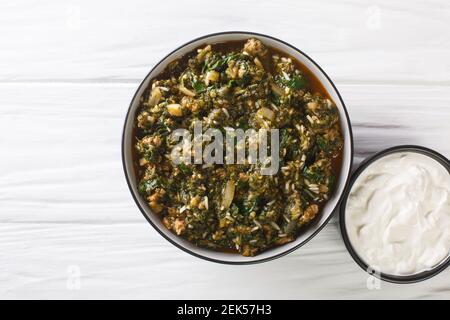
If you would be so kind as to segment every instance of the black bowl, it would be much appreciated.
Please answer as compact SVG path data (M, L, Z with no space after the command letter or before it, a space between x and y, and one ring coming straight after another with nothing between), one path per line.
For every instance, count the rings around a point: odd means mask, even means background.
M365 159L355 171L352 175L344 193L340 208L339 223L342 236L346 247L352 257L359 266L368 273L381 279L382 280L394 283L413 283L422 281L430 278L436 275L445 269L450 265L450 255L442 262L432 269L411 275L403 276L393 275L380 272L377 272L370 267L363 259L358 256L351 243L348 236L345 224L345 215L347 199L354 183L362 172L375 161L383 157L394 153L403 152L416 152L428 156L437 161L445 167L450 175L450 161L446 157L435 151L422 146L410 145L402 145L389 148L377 153L370 157Z

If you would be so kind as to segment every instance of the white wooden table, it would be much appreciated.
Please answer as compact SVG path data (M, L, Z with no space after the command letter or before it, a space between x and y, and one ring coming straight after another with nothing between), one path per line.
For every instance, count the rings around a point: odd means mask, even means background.
M368 290L366 283L367 276L353 261L345 248L338 229L336 217L308 244L295 252L272 262L247 266L232 266L210 263L191 256L174 247L153 230L136 207L127 188L121 166L120 145L122 125L130 101L138 85L153 65L167 53L188 40L208 33L229 30L244 30L264 33L278 37L302 49L320 64L334 81L345 101L353 124L356 164L376 151L398 144L418 144L433 148L450 158L450 3L446 0L422 1L272 1L206 1L126 1L119 4L112 1L8 1L0 2L0 298L287 298L450 298L450 269L423 283L408 285L381 284L381 289Z

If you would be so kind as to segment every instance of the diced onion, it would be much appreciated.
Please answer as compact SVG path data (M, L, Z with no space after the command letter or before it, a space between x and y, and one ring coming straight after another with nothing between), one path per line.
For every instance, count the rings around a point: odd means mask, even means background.
M203 62L205 60L205 56L210 50L211 52L211 45L207 45L205 48L201 49L197 56L197 61L199 62Z
M229 207L231 204L233 200L235 191L235 185L234 181L231 180L227 182L224 190L223 193L222 205L225 209Z
M274 83L271 83L271 88L274 93L280 96L283 96L285 94L284 90Z
M260 115L264 118L269 120L272 121L275 119L275 114L271 109L264 107L262 107L262 108L258 110L258 114Z
M169 104L168 106L167 104L167 109L170 115L175 116L182 116L182 109L180 104Z
M204 81L206 85L209 85L210 82L213 83L218 81L219 79L220 74L217 71L211 70L206 73Z
M258 57L255 57L254 62L256 66L262 70L264 70L264 67L260 60L259 61Z
M159 88L160 87L156 87L152 89L148 102L148 103L150 106L151 107L155 106L160 100L162 96L162 94Z
M182 85L180 85L179 88L180 91L184 94L188 96L194 97L196 94L192 91L188 89Z
M319 107L319 104L317 102L313 101L308 103L307 103L306 107L311 110L314 111Z

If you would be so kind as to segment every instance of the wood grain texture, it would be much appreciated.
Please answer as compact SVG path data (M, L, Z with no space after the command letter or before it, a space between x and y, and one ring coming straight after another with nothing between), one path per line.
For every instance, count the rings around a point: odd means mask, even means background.
M44 1L3 1L0 5L0 143L2 150L0 161L0 298L357 298L433 298L450 299L450 269L432 279L415 285L381 284L381 290L367 290L367 276L353 261L343 245L335 218L306 246L276 261L252 266L226 266L199 260L172 246L151 228L133 203L123 176L120 155L121 130L128 105L140 81L158 60L177 46L195 37L211 32L229 30L249 30L277 36L301 48L320 64L335 82L347 106L353 126L355 141L355 164L370 155L387 147L400 144L419 144L435 149L450 158L450 63L448 59L450 52L450 4L446 1L349 1L337 3L333 1L230 1L213 4L209 1L165 1L161 2L129 1L120 5L104 1L73 1L69 3L48 0ZM72 267L81 272L80 289L71 291ZM167 18L170 11L176 18Z
M441 83L450 84L450 62L448 58L450 47L449 19L450 13L450 3L445 0L421 1L394 1L351 0L346 2L293 0L275 1L247 1L236 0L213 2L205 0L181 1L156 1L133 0L122 2L79 0L61 2L53 0L23 1L1 1L0 36L2 40L0 58L0 81L75 81L89 80L104 81L140 81L148 71L148 67L156 63L166 54L178 46L196 37L209 33L230 30L245 30L266 33L277 37L297 46L313 57L337 81L366 82L398 82Z
M380 290L368 290L366 286L367 276L353 261L344 246L335 223L331 223L308 244L294 253L277 260L259 265L241 266L220 265L195 258L176 248L160 237L144 220L139 223L103 224L97 225L89 223L23 223L19 225L5 222L0 227L2 241L0 255L2 263L0 269L5 278L1 282L1 295L5 298L123 298L192 299L196 298L211 299L251 299L352 298L357 299L378 298L448 298L450 282L447 271L425 282L407 286L382 283ZM80 290L69 290L70 271L75 265L81 273Z

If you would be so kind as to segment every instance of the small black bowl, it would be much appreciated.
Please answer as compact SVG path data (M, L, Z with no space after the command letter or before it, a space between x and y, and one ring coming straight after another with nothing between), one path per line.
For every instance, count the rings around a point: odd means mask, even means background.
M353 185L361 173L370 165L375 161L383 157L394 153L405 152L416 152L428 156L437 161L446 168L450 175L450 161L446 157L435 151L421 146L411 145L400 145L383 150L370 157L366 158L354 172L352 175L344 193L340 208L339 223L342 236L346 247L352 257L355 261L362 269L370 274L379 278L382 280L394 283L413 283L422 281L430 278L436 275L445 269L450 265L450 255L442 262L432 269L412 275L404 276L393 275L380 272L377 272L370 267L363 259L358 256L351 243L348 236L345 223L345 217L346 205L348 197Z

